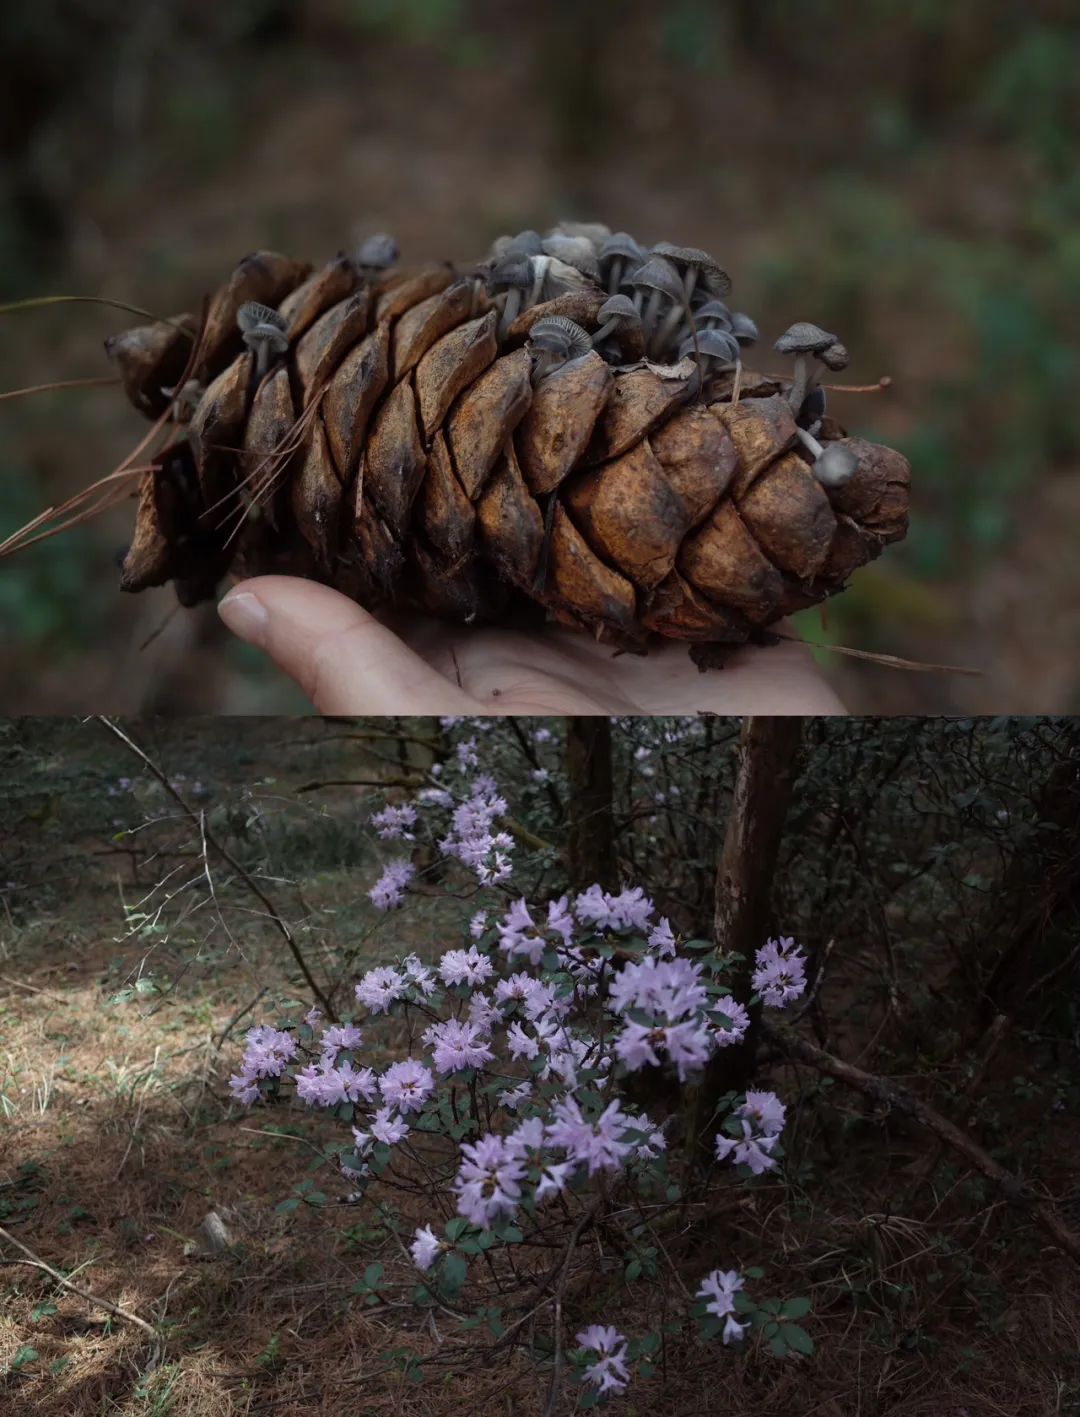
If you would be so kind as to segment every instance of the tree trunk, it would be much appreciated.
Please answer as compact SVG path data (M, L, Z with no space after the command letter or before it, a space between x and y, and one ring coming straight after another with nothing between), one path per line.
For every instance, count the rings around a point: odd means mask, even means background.
M1033 842L1014 856L993 899L989 920L991 937L1004 935L1007 941L985 986L980 1011L981 1027L987 1027L995 1015L1004 1013L1017 1021L1044 1011L1077 966L1076 946L1080 907L1080 720L1070 720L1065 735L1066 751L1046 777L1036 805L1041 830Z
M740 955L727 980L736 999L744 1000L750 993L755 952L765 941L769 920L773 878L792 789L803 726L801 717L753 717L745 718L738 747L736 777L723 848L715 877L713 938L718 953ZM713 1058L688 1107L689 1140L699 1147L710 1143L716 1099L727 1091L744 1091L752 1078L758 1036L757 1010L751 1010L751 1026L741 1044L721 1050Z
M566 762L568 785L567 820L567 872L574 891L584 890L597 881L605 890L616 890L620 882L615 851L611 725L608 718L591 716L566 718Z

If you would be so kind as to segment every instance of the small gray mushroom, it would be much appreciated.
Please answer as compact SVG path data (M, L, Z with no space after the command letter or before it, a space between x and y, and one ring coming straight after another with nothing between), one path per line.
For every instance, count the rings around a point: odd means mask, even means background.
M759 337L759 330L752 318L742 312L735 312L730 317L730 330L740 345L748 346L756 342Z
M810 360L835 346L843 350L836 336L809 322L795 322L777 341L774 347L779 354L795 357L794 377L788 396L789 404L794 414L798 416L810 386Z
M543 248L544 253L570 266L598 284L600 283L600 270L594 247L590 241L582 237L573 237L556 232L543 239Z
M400 253L399 243L392 235L385 233L375 233L364 240L354 258L355 265L364 274L370 277L376 276L396 263Z
M598 257L603 283L610 294L618 292L628 273L634 270L646 260L647 254L635 239L626 232L615 232L600 245Z
M537 321L530 330L528 347L533 360L532 381L534 385L567 363L593 352L592 338L582 326L565 316L548 316Z
M492 266L484 279L490 294L504 297L498 328L498 338L504 338L513 322L521 311L526 293L531 290L534 278L532 258L521 252L510 252Z
M245 344L255 355L257 377L261 379L267 372L272 356L284 353L289 345L285 319L274 308L255 302L248 302L240 306L236 319Z
M652 256L630 276L630 282L635 290L635 305L641 315L646 339L651 343L662 301L666 299L672 302L681 310L686 302L683 284L674 265L662 257Z
M611 296L600 308L597 318L603 322L592 338L594 348L605 340L635 326L640 330L641 326L641 317L632 299L622 293Z
M666 242L659 242L652 247L653 256L662 256L675 265L683 279L687 300L692 297L699 284L712 296L722 297L731 290L731 278L708 253L698 248L682 247Z
M847 483L858 469L859 460L850 448L833 443L823 446L810 432L797 427L797 436L815 458L810 468L816 478L825 488L835 488Z

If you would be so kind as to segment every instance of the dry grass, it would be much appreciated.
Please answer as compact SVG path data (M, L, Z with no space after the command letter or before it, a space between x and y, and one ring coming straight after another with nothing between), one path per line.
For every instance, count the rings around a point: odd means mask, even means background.
M254 927L242 946L189 964L168 999L107 1003L146 951L137 936L118 943L116 892L107 867L85 880L61 916L8 932L0 973L30 988L0 982L0 1223L74 1282L152 1323L164 1340L158 1364L143 1332L67 1293L1 1243L0 1411L56 1417L221 1417L260 1413L355 1417L365 1414L534 1414L545 1407L549 1369L496 1348L446 1362L456 1337L441 1316L433 1323L403 1305L366 1306L350 1289L373 1258L386 1264L391 1299L413 1282L394 1242L367 1211L331 1204L278 1215L274 1206L308 1173L313 1151L299 1139L264 1134L286 1119L319 1136L311 1114L241 1114L227 1105L225 1085L247 1017L220 1048L221 1030L264 988L281 998L295 991L283 960ZM638 1385L615 1412L811 1417L1032 1417L1080 1410L1080 1277L996 1197L978 1196L961 1174L933 1200L923 1187L897 1215L889 1210L928 1153L928 1141L914 1133L894 1134L886 1154L877 1131L837 1146L829 1129L858 1105L840 1096L808 1110L795 1183L729 1192L723 1208L664 1241L687 1281L736 1255L767 1265L770 1292L811 1296L817 1357L779 1362L753 1347L741 1353L689 1344L669 1348L663 1377ZM568 1325L603 1317L641 1333L650 1296L609 1287L619 1259L600 1237L584 1259L594 1278L575 1294ZM331 872L303 886L309 907L322 908L355 895L356 881ZM223 1214L236 1244L219 1257L198 1250L198 1227L211 1208ZM402 1346L430 1358L426 1383L409 1383L381 1354ZM177 973L181 955L164 946L157 967ZM1068 1151L1048 1184L1068 1189ZM14 1372L9 1366L24 1344L39 1355ZM316 1176L332 1203L339 1193L329 1172ZM804 1081L793 1074L781 1084L791 1096Z

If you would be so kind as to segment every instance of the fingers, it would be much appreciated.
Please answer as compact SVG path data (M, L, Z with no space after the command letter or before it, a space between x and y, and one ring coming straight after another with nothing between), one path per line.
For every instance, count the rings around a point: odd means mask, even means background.
M331 588L299 578L268 576L241 582L224 597L218 608L223 622L240 638L264 651L301 688L323 714L435 714L475 712L477 707L468 695L432 668L368 612Z

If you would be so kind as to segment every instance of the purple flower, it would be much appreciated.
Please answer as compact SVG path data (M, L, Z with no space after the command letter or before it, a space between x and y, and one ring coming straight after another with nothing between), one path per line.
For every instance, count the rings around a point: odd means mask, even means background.
M305 1067L296 1074L296 1084L297 1096L310 1105L330 1107L346 1102L371 1101L376 1091L375 1076L371 1068L356 1069L351 1063L346 1062L338 1066L326 1066L322 1064Z
M500 925L499 947L512 959L525 958L534 968L538 965L547 946L547 940L537 931L526 902L523 898L513 903Z
M651 930L647 938L648 948L657 952L661 959L667 959L673 957L676 951L676 942L667 917L662 917L658 923Z
M555 1102L552 1111L555 1120L547 1126L548 1144L563 1148L573 1162L587 1166L590 1176L601 1170L617 1170L624 1164L633 1150L633 1144L622 1140L623 1134L633 1124L622 1112L619 1100L611 1102L595 1122L591 1123L584 1118L577 1100L570 1096Z
M477 1026L451 1019L430 1026L423 1034L423 1040L433 1051L433 1062L436 1072L446 1075L471 1067L479 1068L495 1058Z
M407 986L405 977L395 969L389 966L381 966L368 970L355 987L355 997L374 1014L387 1012L392 1003L404 997Z
M526 1034L520 1023L515 1021L511 1023L507 1030L507 1039L508 1049L512 1058L517 1059L523 1057L530 1060L538 1056L540 1051L540 1045L535 1039Z
M429 1225L422 1228L416 1228L414 1241L409 1248L416 1267L425 1273L429 1270L443 1247L442 1243Z
M614 1327L595 1324L577 1334L577 1345L598 1354L597 1359L584 1369L584 1380L596 1386L601 1394L609 1392L623 1392L630 1380L630 1374L626 1364L627 1340Z
M697 1293L697 1297L706 1300L706 1312L726 1320L722 1338L725 1345L742 1340L748 1324L740 1324L735 1318L734 1300L736 1293L744 1288L744 1279L736 1270L726 1271L715 1269L703 1279Z
M648 954L638 963L628 963L613 978L609 986L609 1000L612 1008L620 1014L636 1008L674 1022L703 1009L708 1004L708 994L701 981L702 967L681 958L662 960Z
M324 1030L319 1043L324 1065L332 1066L339 1051L343 1049L354 1049L360 1046L362 1039L361 1030L354 1025L332 1025Z
M470 920L469 931L473 939L478 939L485 933L487 926L487 916L485 911L481 910L475 914Z
M778 940L770 939L757 951L755 959L756 967L752 976L752 986L767 1005L779 1008L801 996L806 987L805 956L796 948L792 936Z
M753 1123L767 1136L777 1136L785 1125L786 1115L786 1107L773 1091L747 1091L744 1102L737 1110L738 1115Z
M733 1153L735 1162L747 1165L755 1176L774 1169L777 1163L771 1155L784 1124L786 1112L784 1105L774 1093L766 1091L748 1091L744 1101L734 1112L741 1126L742 1136L732 1138L718 1132L715 1141L717 1159L723 1160Z
M425 996L430 994L436 989L436 982L432 971L420 961L416 954L411 954L402 961L401 968L406 976L409 984L420 991Z
M463 1159L453 1186L458 1198L458 1212L473 1224L486 1228L502 1215L513 1216L521 1199L521 1183L525 1176L525 1164L507 1145L505 1139L489 1133L474 1144L462 1144L461 1151Z
M434 1089L435 1084L431 1072L417 1060L409 1058L391 1065L381 1077L379 1085L385 1103L403 1113L419 1111Z
M725 1047L741 1042L750 1024L749 1014L744 1006L730 997L723 997L715 1006L710 1016L710 1025L713 1030L714 1041L717 1047Z
M417 813L413 805L408 803L398 806L390 805L372 814L370 821L377 829L380 838L414 840L414 833L408 829L416 825Z
M405 1139L410 1131L410 1127L388 1106L376 1111L370 1130L373 1137L377 1140L389 1145L394 1145Z
M407 859L398 859L388 864L379 879L369 893L369 897L377 910L387 911L400 905L404 897L404 891L415 875L415 866Z
M663 1050L676 1067L680 1081L685 1081L688 1074L704 1065L712 1051L712 1039L707 1029L696 1022L691 1021L648 1029L630 1020L615 1041L615 1053L631 1072L645 1065L658 1066L661 1060L656 1050Z
M443 954L438 966L439 972L444 982L448 985L462 984L474 987L484 982L494 974L494 966L489 958L478 951L476 945L471 945L468 950L450 950Z

